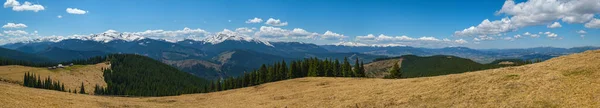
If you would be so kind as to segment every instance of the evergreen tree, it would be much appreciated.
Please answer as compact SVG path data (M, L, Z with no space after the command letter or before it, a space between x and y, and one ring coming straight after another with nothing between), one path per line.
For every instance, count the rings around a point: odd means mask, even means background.
M291 65L290 63L290 68L288 72L287 73L287 77L285 78L289 79L292 79L296 77L295 73L297 72L297 65L295 61L292 61Z
M351 75L351 70L352 72L350 64L348 61L348 59L349 58L345 57L343 63L341 67L342 72L341 72L343 77L350 77Z
M366 77L366 71L364 67L364 62L361 61L361 63L359 68L360 72L359 70L360 73L358 74L362 75L358 77Z
M82 81L81 86L79 91L81 91L78 93L82 94L86 94L84 86L84 83Z
M386 78L401 78L402 76L402 72L401 74L400 69L398 64L397 61L389 71L390 75L386 76Z
M352 77L360 77L363 75L360 75L360 70L361 72L360 67L358 56L355 61L355 64L353 70L354 70L353 73Z
M337 77L340 76L340 66L339 61L340 60L336 59L333 64L332 69L332 75L333 77Z

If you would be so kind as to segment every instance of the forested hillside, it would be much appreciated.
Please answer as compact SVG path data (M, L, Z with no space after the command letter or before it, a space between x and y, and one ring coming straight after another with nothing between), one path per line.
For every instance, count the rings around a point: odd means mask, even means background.
M443 75L459 73L488 69L497 68L505 66L506 65L488 64L481 64L473 61L469 59L462 58L454 56L439 55L426 57L421 57L413 55L408 55L400 57L403 59L400 70L402 74L402 78L407 78L422 77Z
M190 93L197 93L202 92L201 88L205 85L207 81L197 77L155 60L141 55L123 54L108 55L111 65L111 69L104 70L104 77L107 84L107 88L103 88L103 90L98 90L96 94L119 95L148 96L159 96L176 95Z

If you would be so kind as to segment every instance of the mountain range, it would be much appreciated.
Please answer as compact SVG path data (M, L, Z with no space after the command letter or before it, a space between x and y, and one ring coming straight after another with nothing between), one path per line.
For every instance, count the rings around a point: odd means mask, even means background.
M523 59L541 59L543 60L562 55L586 51L587 50L600 49L599 47L585 47L565 48L543 47L523 49L484 49L480 50L463 47L429 48L423 48L407 46L376 46L340 45L317 45L309 43L293 42L275 42L265 41L248 37L223 34L217 34L202 40L196 40L190 39L178 41L170 41L159 39L153 39L133 34L125 33L121 33L110 30L106 32L87 36L71 37L50 37L3 45L2 47L7 48L0 51L12 53L2 53L0 57L15 58L30 58L23 60L40 61L64 61L88 58L94 56L98 56L115 53L120 54L135 54L147 56L178 68L182 70L203 78L210 79L223 78L233 76L238 76L246 72L257 68L262 64L268 64L284 60L288 61L314 57L322 59L331 59L358 58L362 61L368 62L378 58L382 58L391 56L412 55L424 56L441 55L449 55L471 59L477 62L484 63L488 63L498 59L514 58Z

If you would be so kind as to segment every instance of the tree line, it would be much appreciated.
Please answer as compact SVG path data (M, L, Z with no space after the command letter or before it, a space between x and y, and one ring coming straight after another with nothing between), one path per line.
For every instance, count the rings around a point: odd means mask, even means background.
M65 91L66 93L66 90L64 86L64 84L57 80L55 81L48 76L48 77L43 79L39 77L41 76L31 73L28 72L24 74L23 85L27 87L39 88L52 90L61 91Z
M54 80L50 77L49 76L46 78L43 79L39 76L41 75L37 75L34 73L26 72L23 79L23 86L35 88L38 88L52 90L67 92L71 93L75 93L86 94L83 83L83 81L79 92L76 90L71 91L71 89L66 89L64 85L64 83L62 83L58 80Z
M341 62L338 60L326 59L322 60L317 58L305 58L307 59L293 61L288 65L286 61L277 62L272 65L268 65L264 64L258 69L245 73L241 76L235 77L231 77L212 81L209 86L205 86L203 91L208 92L212 92L233 89L246 87L258 85L266 83L290 79L296 78L309 77L365 77L364 63L359 61L357 57L354 67L350 65L348 58L346 58Z
M330 59L306 58L306 59L287 62L283 60L270 65L264 64L259 68L252 71L246 72L242 75L237 77L232 77L210 81L199 78L186 72L183 72L171 66L162 63L153 59L138 55L128 54L114 54L107 57L111 64L111 69L103 69L105 81L108 87L101 87L97 85L94 88L94 93L98 95L144 96L167 96L194 93L206 93L258 85L266 83L296 78L307 77L365 77L365 71L362 62L356 59L354 66L351 65L347 57L342 61Z

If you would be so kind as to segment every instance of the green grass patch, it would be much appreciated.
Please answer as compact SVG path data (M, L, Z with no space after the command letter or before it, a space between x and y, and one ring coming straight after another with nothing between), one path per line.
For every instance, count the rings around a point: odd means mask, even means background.
M518 79L519 77L519 75L517 74L508 74L510 75L506 75L505 74L504 79Z

